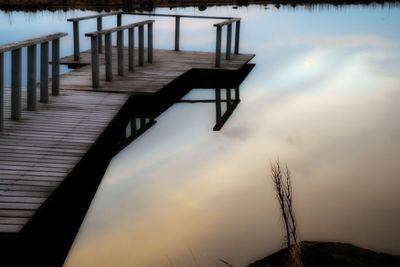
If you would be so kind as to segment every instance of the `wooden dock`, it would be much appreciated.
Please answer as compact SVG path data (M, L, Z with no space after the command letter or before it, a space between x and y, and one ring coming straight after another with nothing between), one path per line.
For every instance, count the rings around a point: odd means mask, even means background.
M40 44L42 53L47 53L46 48L51 40L44 38L34 39L16 46L0 46L0 135L0 249L8 246L8 242L15 241L19 251L22 240L27 250L33 250L34 244L38 237L36 232L45 232L47 228L52 228L51 222L56 220L50 214L63 207L71 208L63 201L71 195L72 187L82 183L82 187L77 195L90 191L77 223L81 222L105 170L113 154L111 150L127 136L116 131L129 125L136 130L136 122L128 118L132 99L143 95L150 97L164 94L174 94L174 86L179 79L193 71L213 73L236 73L243 69L255 55L251 54L230 53L230 49L221 54L220 28L224 25L231 26L237 19L217 27L217 44L216 52L179 51L153 49L151 40L151 47L143 48L143 24L137 23L121 27L120 13L116 13L119 25L108 32L118 32L139 28L139 43L137 47L130 38L128 47L123 47L123 40L117 40L118 45L111 47L109 39L103 47L103 42L96 37L105 31L100 27L102 15L89 17L97 19L98 32L92 34L92 49L82 52L78 51L72 56L59 59L56 53L51 59L53 70L51 80L48 73L41 74L41 81L37 84L32 75L28 76L28 86L27 91L21 89L21 69L20 62L21 48L30 47L29 53L34 53L35 46ZM3 52L12 51L13 55L12 72L12 87L3 89ZM100 178L93 182L83 181L79 182L80 176L87 175L90 162L96 160L104 166L99 171ZM57 71L59 63L79 67L60 76ZM63 251L58 258L57 266L61 264L66 255ZM79 224L71 230L72 241L79 228ZM41 55L42 65L49 64L49 59ZM104 157L99 160L95 154L105 150ZM36 69L29 69L34 63L28 63L28 71L36 73ZM28 54L28 59L36 61L36 55ZM146 126L146 118L141 117L142 128ZM43 256L37 256L37 262L43 263ZM41 266L54 266L54 259L51 264ZM152 31L147 36L152 39ZM68 247L72 244L68 243L62 246ZM51 86L52 95L48 95ZM58 38L54 45L59 45ZM154 122L151 116L149 123ZM231 29L226 32L231 35Z

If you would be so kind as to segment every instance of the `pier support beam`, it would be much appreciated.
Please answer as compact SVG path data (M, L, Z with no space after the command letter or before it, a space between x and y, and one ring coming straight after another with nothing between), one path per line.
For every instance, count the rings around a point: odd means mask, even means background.
M27 110L31 111L35 111L36 109L36 103L37 99L36 88L37 87L36 80L36 49L36 45L32 45L28 47L28 53L27 72L28 76L27 87Z
M41 43L40 47L41 51L41 64L40 73L41 71L40 78L40 102L44 103L48 103L49 98L48 87L48 81L49 77L48 72L49 57L48 42L44 42L46 43Z
M59 90L60 84L59 79L59 75L60 55L60 44L59 39L56 39L52 41L52 95L55 96L59 95Z
M121 30L117 32L117 54L118 74L119 76L123 76L124 74L124 45L123 36L124 38L123 31Z
M92 87L94 88L98 88L99 86L99 65L98 46L98 37L97 35L93 35L92 37L91 35L91 52L92 78Z
M111 33L107 33L106 35L105 33L105 65L106 81L112 81L112 50Z
M13 50L12 51L12 63L11 61L12 68L11 99L11 119L16 120L20 119L21 115L21 48Z

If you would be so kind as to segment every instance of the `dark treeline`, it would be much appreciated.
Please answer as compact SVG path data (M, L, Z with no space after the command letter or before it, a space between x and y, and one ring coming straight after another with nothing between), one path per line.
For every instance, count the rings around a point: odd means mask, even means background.
M27 11L46 10L58 10L79 9L101 11L110 11L117 10L132 11L134 10L149 11L157 7L186 7L190 6L199 7L200 10L206 9L207 6L220 5L226 5L245 6L251 4L266 5L273 5L278 8L283 7L305 7L311 9L315 7L326 6L324 7L334 6L338 7L346 5L399 6L400 0L388 1L337 0L277 0L273 1L245 0L202 0L198 1L186 0L103 0L0 0L0 9L5 10L23 10Z

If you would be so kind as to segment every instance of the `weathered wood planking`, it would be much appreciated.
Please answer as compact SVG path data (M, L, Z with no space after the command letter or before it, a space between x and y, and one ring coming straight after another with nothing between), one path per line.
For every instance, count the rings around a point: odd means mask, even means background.
M139 62L135 61L135 67L133 72L128 72L129 60L127 56L124 59L125 76L118 76L117 61L117 48L113 47L112 59L113 77L112 82L106 82L105 71L105 63L104 54L99 54L100 74L100 88L92 89L91 65L85 66L62 76L61 81L64 89L88 91L94 91L113 92L137 94L151 94L156 93L166 85L191 69L220 70L236 71L251 60L255 56L252 54L231 54L231 60L221 59L221 68L215 67L215 53L206 52L177 51L154 49L153 63L147 63L142 67L137 67ZM90 64L91 60L91 55L90 51L85 51L80 54L80 62ZM72 64L74 61L73 57L67 57L60 60L62 64ZM139 58L137 48L135 51L135 59ZM128 50L126 47L123 55L128 55Z
M10 101L5 101L5 120L4 131L0 133L0 232L7 233L18 233L35 212L82 158L127 100L129 95L97 92L87 92L60 90L60 96L49 96L49 104L37 103L37 111L26 111L26 91L23 91L23 113L21 119L17 121L10 120ZM10 90L5 89L5 99L10 99Z
M153 63L145 63L143 67L138 67L138 52L135 48L134 72L128 71L129 65L129 56L124 56L124 76L118 76L117 47L112 47L112 82L106 82L104 53L100 55L100 88L92 89L91 62L91 51L80 52L80 62L87 65L60 76L60 96L49 96L49 103L36 103L36 111L27 111L27 92L23 90L22 115L20 120L10 120L11 115L10 100L10 89L5 90L5 107L4 112L5 118L4 131L0 133L0 233L18 233L54 190L65 178L82 158L118 112L131 94L154 94L191 69L196 69L214 71L237 71L255 56L251 54L232 54L229 62L222 56L220 69L215 67L215 54L207 52L192 52L161 50L154 50ZM60 60L60 64L74 64L74 55ZM40 98L40 88L36 88L38 99ZM124 55L129 55L128 48L124 48Z

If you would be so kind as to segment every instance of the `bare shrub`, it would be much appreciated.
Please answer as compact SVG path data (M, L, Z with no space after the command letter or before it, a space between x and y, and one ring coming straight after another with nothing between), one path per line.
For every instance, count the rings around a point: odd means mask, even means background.
M288 251L288 257L287 266L299 267L303 266L301 259L301 249L300 245L297 240L298 239L297 234L296 219L294 214L293 203L293 192L291 178L291 174L287 164L283 170L280 163L279 158L275 162L270 164L271 168L272 181L273 181L277 199L279 204L281 213L285 226L285 238Z

